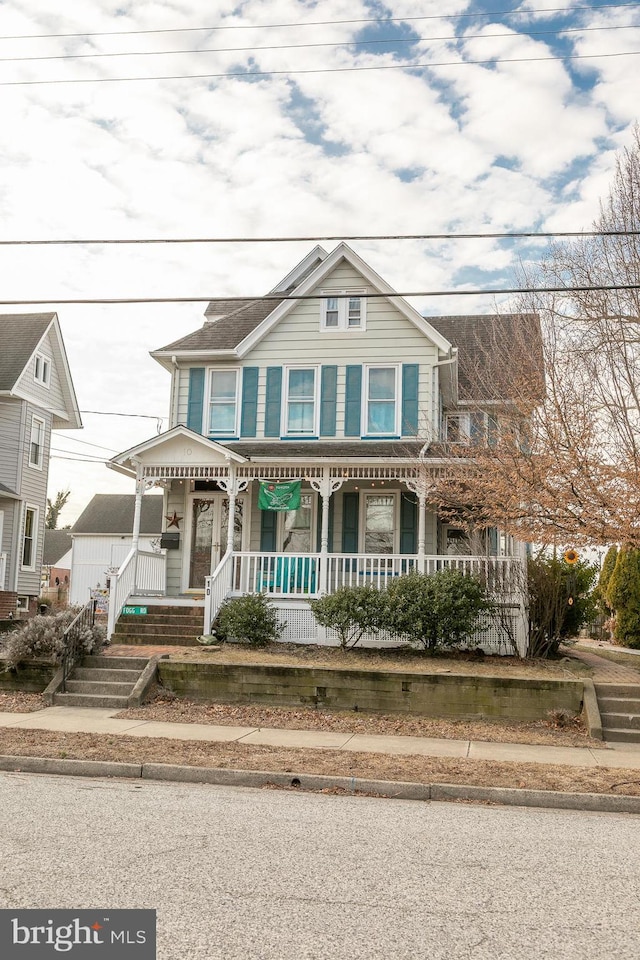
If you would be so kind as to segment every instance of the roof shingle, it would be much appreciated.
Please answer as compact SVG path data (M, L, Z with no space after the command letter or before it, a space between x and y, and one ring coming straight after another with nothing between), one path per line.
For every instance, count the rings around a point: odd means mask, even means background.
M54 317L53 313L42 314L0 315L0 391L10 391L14 386Z
M135 501L135 495L107 494L96 494L71 528L71 533L132 535ZM158 495L147 495L142 498L140 533L147 535L160 534L162 529L163 509L163 497Z

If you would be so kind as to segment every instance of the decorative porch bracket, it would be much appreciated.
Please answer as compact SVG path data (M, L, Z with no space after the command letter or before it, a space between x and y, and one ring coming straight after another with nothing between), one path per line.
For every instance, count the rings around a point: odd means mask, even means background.
M329 467L324 467L322 478L309 478L310 486L320 495L322 504L320 564L319 588L321 595L327 592L328 576L329 532L329 511L330 497L342 487L344 480L341 478L330 477L330 471Z
M229 476L225 478L219 478L217 482L220 489L226 492L229 500L229 513L227 529L227 535L226 552L228 553L232 551L234 547L234 537L235 523L236 503L238 495L246 490L249 482L247 479L239 479L236 474L234 465L229 463Z

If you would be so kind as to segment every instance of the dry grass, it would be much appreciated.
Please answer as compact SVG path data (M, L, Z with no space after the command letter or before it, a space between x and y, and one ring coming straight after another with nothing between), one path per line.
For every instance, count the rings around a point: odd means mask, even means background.
M398 757L376 754L345 753L332 750L309 750L133 737L28 730L2 729L0 733L0 754L75 759L110 760L139 763L156 762L218 768L313 774L427 783L442 782L484 786L497 786L570 792L583 792L640 796L640 770L570 767L566 766L409 756Z
M46 705L41 695L36 693L27 693L19 691L0 691L0 712L19 713L27 713L37 711L43 709Z

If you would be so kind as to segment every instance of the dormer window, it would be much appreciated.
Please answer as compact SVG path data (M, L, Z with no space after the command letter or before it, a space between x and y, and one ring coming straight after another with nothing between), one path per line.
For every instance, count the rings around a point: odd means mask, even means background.
M354 291L342 290L328 292L323 298L321 308L321 331L335 331L364 330L366 318L366 297L362 294L366 291Z
M34 377L35 381L43 385L48 387L50 383L51 364L51 360L43 354L37 354L35 358Z

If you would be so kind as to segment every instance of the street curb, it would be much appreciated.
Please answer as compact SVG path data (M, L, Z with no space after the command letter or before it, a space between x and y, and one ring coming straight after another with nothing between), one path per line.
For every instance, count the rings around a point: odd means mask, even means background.
M0 756L0 771L136 779L257 788L273 786L304 791L338 791L351 795L373 795L381 798L441 802L464 801L502 805L618 813L640 814L640 797L521 789L517 788L489 787L435 783L426 784L304 774L212 768L153 763L138 764L118 762L13 756Z

